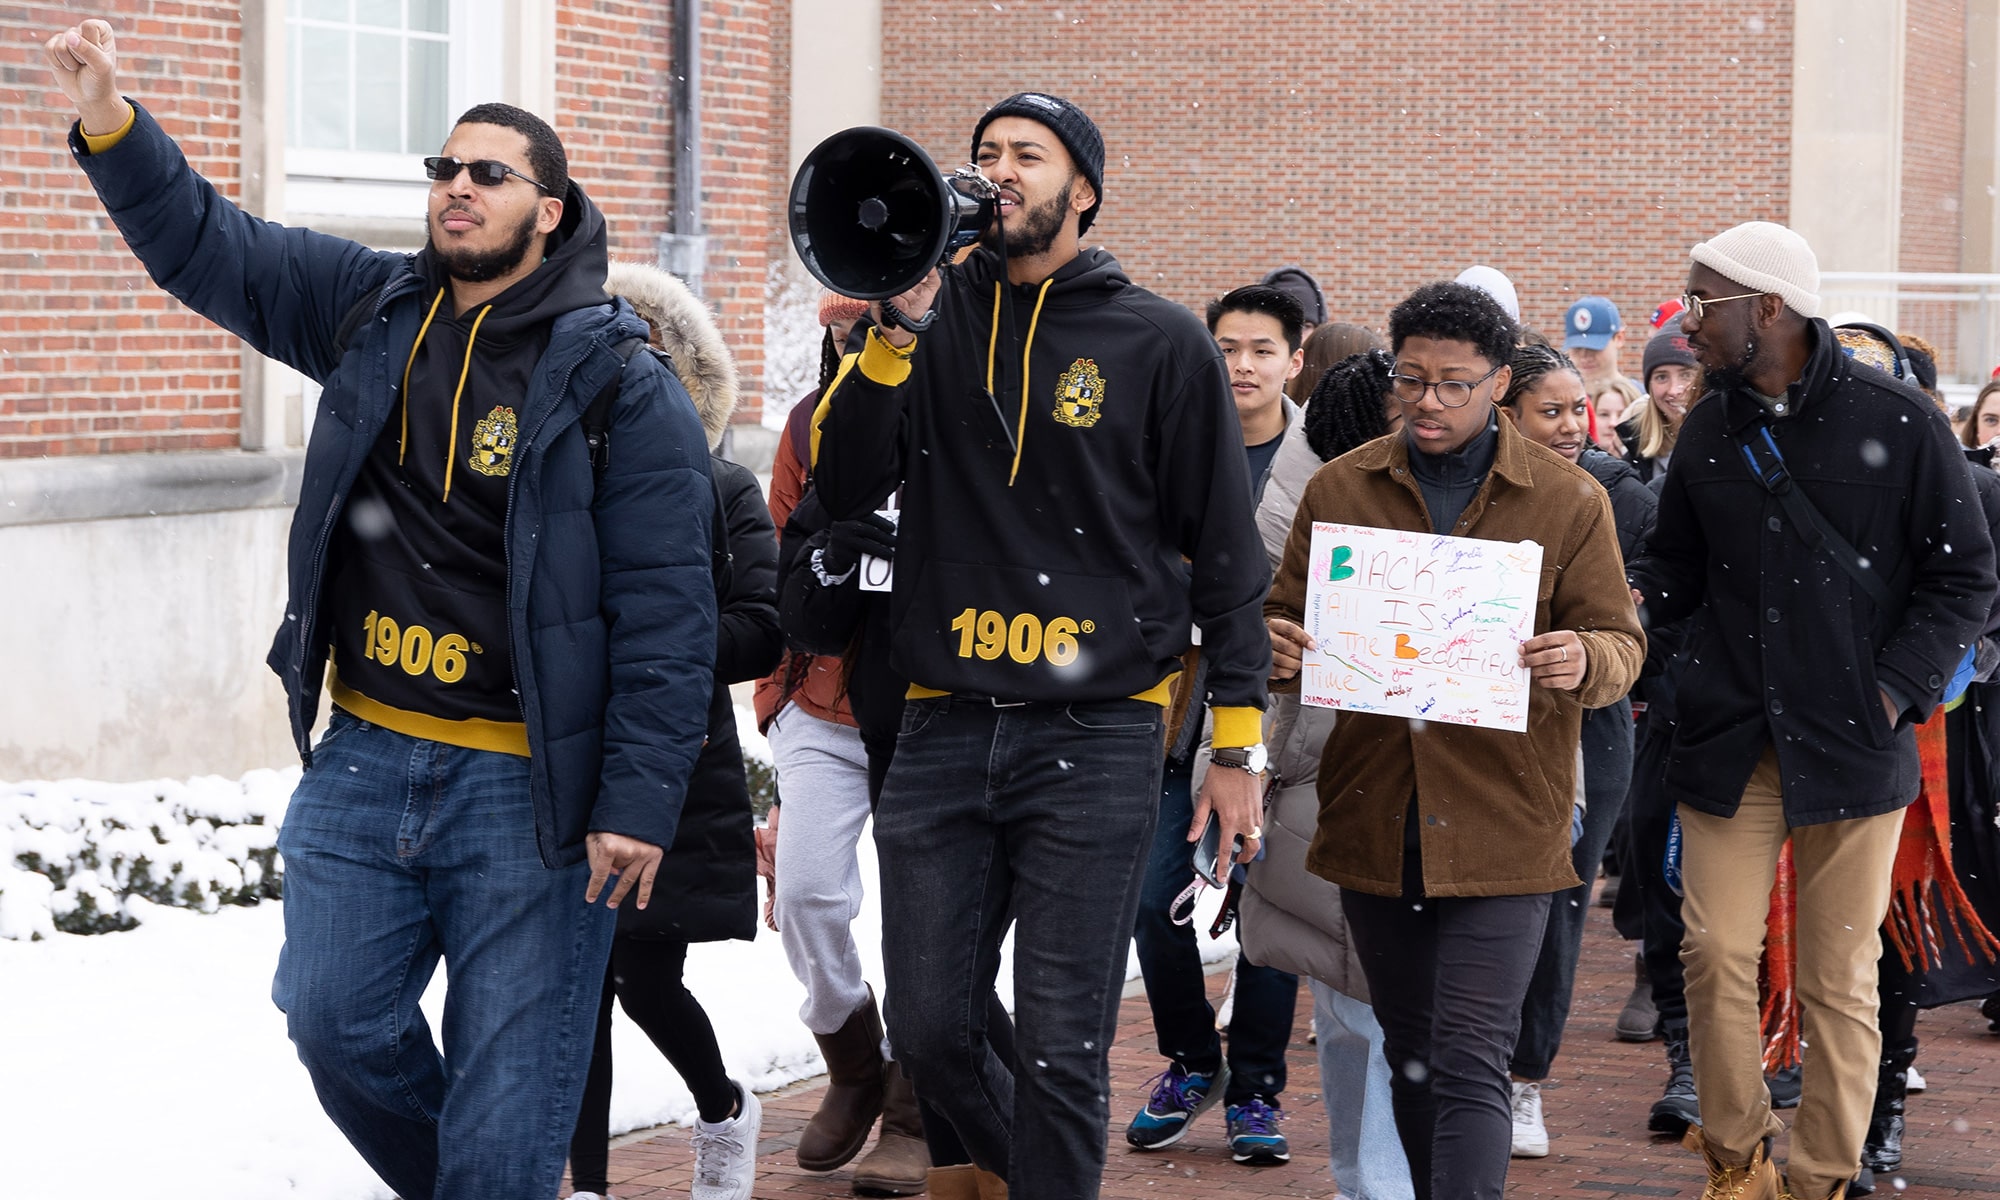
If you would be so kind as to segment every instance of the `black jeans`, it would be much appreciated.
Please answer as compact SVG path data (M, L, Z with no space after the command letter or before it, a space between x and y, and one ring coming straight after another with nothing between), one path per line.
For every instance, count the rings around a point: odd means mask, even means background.
M1687 1022L1684 970L1679 956L1685 929L1681 914L1681 898L1667 887L1662 867L1675 807L1664 792L1664 772L1673 733L1670 728L1649 730L1636 754L1627 810L1629 828L1628 855L1620 882L1620 903L1625 903L1627 889L1635 889L1642 929L1641 952L1661 1024Z
M1552 896L1545 935L1522 1011L1522 1024L1510 1066L1513 1076L1534 1082L1546 1079L1559 1049L1571 1007L1575 975L1594 878L1613 829L1623 811L1633 766L1633 731L1629 704L1624 701L1584 713L1581 738L1586 805L1582 835L1572 850L1573 865L1582 883Z
M1382 1028L1398 1132L1408 1158L1418 1200L1502 1200L1511 1150L1511 1103L1508 1064L1520 1022L1521 1005L1544 937L1550 895L1424 898L1414 851L1404 863L1404 897L1382 897L1342 889L1341 900Z
M574 1190L608 1193L608 1122L612 1087L611 1012L614 991L629 1017L642 1029L688 1084L703 1120L726 1120L737 1103L737 1093L724 1068L713 1028L700 1004L684 986L683 975L688 943L673 940L616 936L597 1014L595 1043L577 1123L570 1144L570 1164Z
M1150 850L1135 928L1135 940L1160 1054L1193 1072L1212 1073L1222 1065L1224 1049L1207 996L1195 925L1174 925L1169 913L1173 901L1193 878L1192 845L1185 837L1194 812L1191 791L1193 756L1166 761L1159 817ZM1227 1050L1231 1076L1224 1095L1225 1105L1237 1105L1256 1095L1276 1107L1286 1084L1286 1055L1298 998L1298 976L1246 961L1239 953L1236 970L1235 997Z
M891 1044L918 1092L943 1111L979 1167L1008 1176L1013 1195L1044 1200L1091 1200L1099 1193L1108 1126L1109 1062L1144 860L1157 815L1162 757L1160 707L1140 700L1003 706L964 696L910 701L874 823L880 859L884 957ZM1015 1055L997 1054L988 1034L987 1002L1010 917L1014 928Z

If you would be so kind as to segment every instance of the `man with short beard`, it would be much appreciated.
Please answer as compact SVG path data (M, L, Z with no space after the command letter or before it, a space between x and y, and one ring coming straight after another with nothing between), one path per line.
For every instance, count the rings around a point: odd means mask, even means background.
M1995 590L1993 541L1946 419L1915 389L1845 355L1817 311L1819 274L1813 250L1791 229L1750 221L1693 248L1681 325L1710 390L1682 424L1646 554L1628 572L1649 624L1664 625L1704 608L1678 690L1679 716L1663 783L1683 822L1683 948L1689 1043L1701 1122L1689 1136L1706 1161L1711 1195L1812 1200L1841 1195L1857 1171L1881 1053L1875 972L1903 811L1919 791L1915 726L1930 716L1984 625ZM1795 862L1797 985L1808 1065L1784 1183L1769 1159L1771 1137L1781 1131L1762 1074L1758 971L1776 862L1788 838Z
M287 692L293 733L306 768L281 825L286 938L272 992L328 1116L404 1200L555 1196L584 1078L618 904L629 895L644 908L705 734L716 626L705 435L683 387L641 346L648 327L628 305L607 299L604 218L569 178L562 144L545 122L511 105L481 104L462 116L429 173L428 247L412 257L246 216L196 173L150 114L120 96L111 26L92 19L49 38L46 55L78 114L69 145L125 239L158 284L199 313L323 385L290 539L288 606L268 660ZM450 969L441 1052L417 1004L441 959ZM328 730L313 747L323 676L334 707Z
M879 322L822 401L815 477L822 502L835 520L859 517L904 486L891 614L896 672L913 683L877 815L890 1040L921 1095L942 1108L979 1168L1034 1200L1096 1197L1105 1158L1111 1042L1147 852L1160 804L1163 707L1197 624L1216 751L1186 834L1192 841L1215 812L1224 853L1241 834L1245 862L1259 849L1262 690L1271 660L1258 609L1269 580L1253 520L1248 470L1222 355L1194 314L1131 283L1109 254L1079 244L1099 208L1106 151L1097 126L1068 100L1026 92L998 103L975 126L971 153L1000 193L998 217L981 248L894 301L917 322L935 307L935 324L921 334ZM1008 925L1014 926L1017 1053L1003 1062L986 1038L985 1003ZM993 1193L968 1171L932 1172L933 1200Z

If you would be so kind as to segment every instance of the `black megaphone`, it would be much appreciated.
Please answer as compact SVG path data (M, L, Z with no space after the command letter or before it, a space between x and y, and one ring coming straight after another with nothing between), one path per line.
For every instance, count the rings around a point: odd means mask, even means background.
M942 174L922 148L904 135L885 128L864 126L841 131L824 140L803 161L790 189L789 226L795 248L810 273L834 293L861 300L887 300L909 290L956 251L976 241L995 218L998 189L970 164L949 175Z

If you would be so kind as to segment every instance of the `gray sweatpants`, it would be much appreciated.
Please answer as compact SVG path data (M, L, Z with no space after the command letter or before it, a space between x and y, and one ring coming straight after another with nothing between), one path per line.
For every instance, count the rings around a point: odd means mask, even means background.
M867 758L858 729L821 719L790 703L775 718L768 732L782 797L777 850L776 918L789 966L808 992L800 1019L815 1036L833 1034L869 999L860 955L849 927L861 911L864 892L855 850L869 818Z

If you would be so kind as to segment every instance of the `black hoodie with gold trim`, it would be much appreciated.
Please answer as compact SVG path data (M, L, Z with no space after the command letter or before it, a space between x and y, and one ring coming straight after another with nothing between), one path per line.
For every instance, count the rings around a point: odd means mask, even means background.
M572 188L564 217L538 269L489 302L454 315L445 272L428 249L416 255L415 268L426 280L425 319L408 361L400 399L364 463L336 533L326 600L333 655L330 694L335 702L365 719L403 733L462 746L527 755L528 741L515 683L508 631L504 538L509 482L523 402L557 316L607 301L605 224L597 208Z
M983 248L944 272L936 323L905 357L870 334L866 349L849 359L821 406L813 472L822 502L837 520L871 509L899 482L904 486L892 609L894 666L924 691L977 693L1010 700L1065 701L1137 696L1158 699L1199 622L1219 746L1253 743L1271 660L1260 608L1270 577L1252 515L1246 460L1223 359L1192 312L1131 283L1108 252L1087 249L1040 284L1015 286L1010 321L998 259Z

